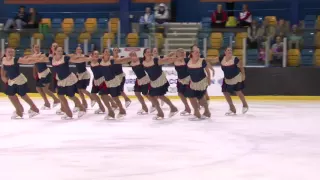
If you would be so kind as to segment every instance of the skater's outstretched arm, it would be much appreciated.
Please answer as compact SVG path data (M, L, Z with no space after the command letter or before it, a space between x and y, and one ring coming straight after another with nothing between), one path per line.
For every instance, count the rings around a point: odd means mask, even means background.
M163 58L159 59L158 64L161 65L167 64L171 64L175 61L176 57L176 52L172 52L168 54L169 55Z

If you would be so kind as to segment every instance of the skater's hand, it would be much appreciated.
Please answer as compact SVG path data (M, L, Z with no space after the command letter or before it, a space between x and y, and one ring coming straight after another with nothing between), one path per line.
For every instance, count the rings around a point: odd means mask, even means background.
M208 85L211 85L211 78L209 77L207 77Z
M245 74L242 74L242 81L246 80L245 79Z
M9 80L5 77L1 77L2 81L5 83L9 82L7 81Z

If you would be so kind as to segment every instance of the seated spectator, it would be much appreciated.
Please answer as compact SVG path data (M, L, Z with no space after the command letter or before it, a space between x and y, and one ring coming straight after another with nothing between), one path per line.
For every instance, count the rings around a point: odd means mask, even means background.
M217 5L217 10L213 12L211 19L212 19L212 28L224 28L226 23L228 19L227 13L222 9L222 5L220 4Z
M143 28L145 32L148 32L149 30L150 25L154 22L154 17L151 13L151 10L148 6L145 11L146 11L143 17L142 15L139 22L142 26L143 24Z
M252 21L252 15L250 11L248 9L248 5L244 4L243 6L243 10L244 11L240 12L239 20L240 18L239 26L242 27L246 27L251 25Z
M281 36L286 37L288 35L289 31L289 29L284 19L280 19L276 28L276 36Z
M18 13L14 19L8 19L4 27L5 32L6 31L13 26L15 29L19 30L21 29L27 24L28 20L28 15L25 11L25 7L24 6L20 6L19 9Z
M249 48L254 48L255 50L258 46L258 34L259 36L258 29L259 31L258 25L256 20L253 20L251 25L250 28L249 26L247 31L248 35L248 43L247 41Z
M163 3L162 3L156 8L155 15L155 21L159 24L163 24L163 23L168 21L169 19L169 12L167 6Z
M283 51L283 44L282 40L280 36L277 36L276 39L276 43L272 45L271 51L272 53L271 65L282 65Z
M34 8L30 8L29 10L28 23L26 26L26 28L38 28L40 23L41 19L40 15L38 14Z
M299 49L300 45L301 47L302 41L302 37L299 32L298 30L298 26L297 25L293 25L292 30L289 36L288 35L288 39L289 49L295 48L293 49Z
M276 30L274 26L268 24L268 20L267 22L266 18L263 22L263 23L260 27L258 31L258 37L261 42L264 42L268 40L273 41L274 38L276 33Z

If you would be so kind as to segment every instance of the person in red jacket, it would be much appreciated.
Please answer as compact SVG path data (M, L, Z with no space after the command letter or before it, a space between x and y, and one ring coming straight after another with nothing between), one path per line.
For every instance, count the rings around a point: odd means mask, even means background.
M222 9L222 5L220 4L217 5L217 10L213 12L211 19L212 17L212 28L224 28L228 18L227 13Z
M252 15L248 8L248 5L244 4L243 6L243 10L244 11L240 12L239 20L240 18L239 26L242 27L251 26L252 20Z

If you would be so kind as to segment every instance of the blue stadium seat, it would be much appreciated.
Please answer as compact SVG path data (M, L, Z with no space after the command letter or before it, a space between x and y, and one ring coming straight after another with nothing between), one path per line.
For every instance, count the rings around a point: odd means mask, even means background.
M311 32L311 31L309 32L304 32L303 37L303 42L304 48L314 48L315 44L315 32Z
M76 31L80 31L78 30L82 31L80 30L84 29L84 27L85 19L81 18L77 18L75 21L75 27Z
M61 28L62 19L58 18L54 18L52 21L52 28L56 29Z
M201 21L203 23L211 23L211 17L203 17Z
M304 24L305 24L305 28L310 29L314 29L316 24L316 22L314 21L305 21Z
M99 18L98 21L98 27L99 29L103 29L107 30L108 28L108 19L106 18Z
M313 60L314 50L312 49L303 49L301 52L301 65L304 66L312 66L313 64Z
M258 60L258 50L256 49L248 49L247 52L247 63L245 64L250 65L258 65L260 64Z
M316 21L317 17L317 15L306 15L304 19L306 21Z
M223 36L223 47L226 47L230 45L230 37L232 37L232 42L234 40L235 34L233 33L224 33Z

